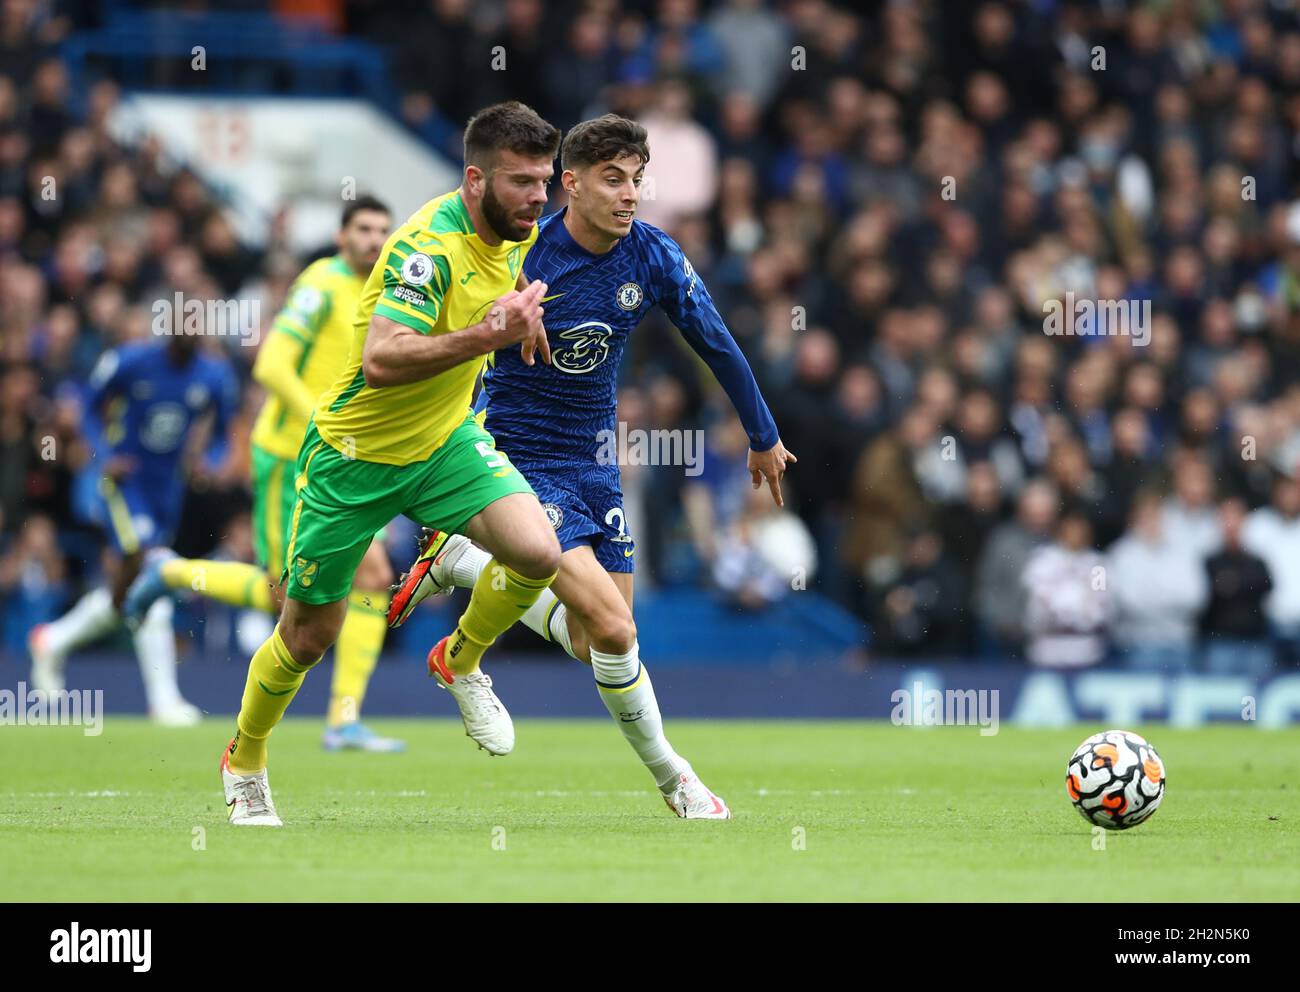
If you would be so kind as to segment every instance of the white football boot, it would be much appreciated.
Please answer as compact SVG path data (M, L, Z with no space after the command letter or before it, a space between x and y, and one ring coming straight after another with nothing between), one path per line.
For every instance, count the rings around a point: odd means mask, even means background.
M453 674L446 664L444 655L450 635L440 640L430 651L427 661L429 673L437 682L440 687L450 692L458 704L467 735L492 756L508 755L514 747L515 734L510 714L493 691L491 677L478 670L463 676Z
M29 678L32 688L46 692L56 692L65 689L65 658L52 650L48 643L48 629L46 624L41 624L32 628L28 636L28 647L32 662Z
M181 698L177 698L171 702L157 707L150 707L149 714L151 721L158 726L176 728L192 727L198 725L202 719L202 713L199 708Z
M229 823L238 826L258 826L279 827L284 825L276 812L270 790L266 769L251 775L237 775L231 771L229 764L230 744L223 753L220 767L226 805L230 808Z
M671 793L663 795L665 802L678 817L690 819L731 819L731 812L724 801L710 791L692 770L679 775Z

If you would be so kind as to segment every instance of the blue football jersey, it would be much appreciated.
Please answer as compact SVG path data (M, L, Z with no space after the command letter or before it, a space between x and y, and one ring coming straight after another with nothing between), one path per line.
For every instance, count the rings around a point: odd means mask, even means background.
M748 364L722 320L706 288L675 241L659 229L638 220L608 253L597 256L575 243L563 222L564 210L541 219L536 242L525 258L524 277L547 282L543 319L552 353L552 364L524 365L517 345L496 351L485 371L479 409L486 408L486 425L502 450L517 460L553 459L586 462L594 460L605 431L615 431L617 378L627 338L651 307L658 306L708 364L734 404L755 450L767 450L778 441L777 429Z
M186 439L195 422L210 412L215 416L209 460L217 460L224 453L227 428L238 403L238 382L228 362L197 352L182 365L175 364L164 341L128 345L104 353L91 375L89 407L102 417L102 450L95 452L97 461L121 455L132 458L136 466L131 477L162 486L178 484Z

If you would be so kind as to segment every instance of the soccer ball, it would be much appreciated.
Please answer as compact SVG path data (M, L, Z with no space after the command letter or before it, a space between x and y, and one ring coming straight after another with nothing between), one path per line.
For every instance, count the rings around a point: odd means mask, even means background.
M1163 763L1153 746L1140 736L1126 731L1112 730L1090 736L1076 749L1067 766L1066 790L1075 807L1086 820L1095 825L1114 830L1127 829L1145 821L1159 806L1165 792L1165 771Z

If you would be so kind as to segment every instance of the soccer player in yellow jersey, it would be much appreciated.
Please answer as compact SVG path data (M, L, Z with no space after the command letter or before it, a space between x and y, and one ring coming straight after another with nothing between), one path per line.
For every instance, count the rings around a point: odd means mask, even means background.
M465 171L460 188L428 202L389 237L363 289L348 365L317 405L296 463L295 500L287 540L285 605L273 634L252 657L235 735L223 754L220 770L232 824L281 826L272 801L266 772L268 739L309 670L337 638L354 576L375 532L401 513L425 525L468 535L493 555L454 631L429 651L428 671L457 701L468 736L494 755L513 749L514 727L478 663L492 642L527 611L555 577L560 557L559 543L532 489L469 411L476 380L489 354L518 343L526 362L551 359L541 316L545 283L523 281L523 258L535 240L560 133L525 105L509 101L479 112L465 127Z
M297 278L257 358L252 375L268 392L252 433L253 528L257 566L239 562L180 558L165 548L151 553L127 594L123 611L128 618L143 617L154 601L172 591L195 591L226 604L278 613L282 604L278 589L284 570L287 529L296 497L293 486L295 462L317 400L343 372L353 344L353 319L366 281L392 228L388 206L372 196L363 196L345 205L336 242L339 253L312 263ZM374 541L362 560L349 595L346 617L337 644L324 743L326 750L401 751L402 742L375 734L359 721L359 709L383 643L392 572L381 541Z

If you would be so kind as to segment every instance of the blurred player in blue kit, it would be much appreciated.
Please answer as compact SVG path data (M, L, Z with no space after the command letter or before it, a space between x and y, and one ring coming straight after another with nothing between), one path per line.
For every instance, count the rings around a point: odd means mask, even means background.
M165 340L131 343L104 353L92 373L86 405L87 418L103 423L93 462L85 471L96 473L93 518L107 533L114 553L108 585L90 591L59 620L33 628L27 641L32 658L32 687L48 691L64 689L67 654L102 637L119 625L124 596L149 550L171 544L186 494L185 457L193 430L204 422L210 423L210 440L204 460L212 470L225 459L227 428L237 406L238 382L226 359L200 351L198 335L177 333ZM155 602L132 633L152 720L164 726L188 726L197 723L202 714L181 696L176 679L176 657L170 598Z
M591 666L599 694L627 740L652 775L666 804L681 818L729 819L728 805L702 783L690 764L669 745L650 678L640 659L632 608L635 543L626 528L618 460L609 456L609 438L616 435L617 374L628 337L650 309L659 306L712 371L731 399L749 438L748 466L755 489L766 479L776 504L783 505L780 482L788 464L797 460L784 446L747 362L681 248L663 231L634 219L649 153L645 129L633 121L609 114L574 126L561 146L561 180L569 199L566 208L540 221L537 241L524 261L524 278L546 282L545 312L549 365L510 349L497 351L486 372L477 406L498 447L525 476L545 508L563 549L559 576L522 618L528 627ZM464 536L430 531L415 564L398 584L390 609L390 625L399 626L422 598L473 584L491 557Z

